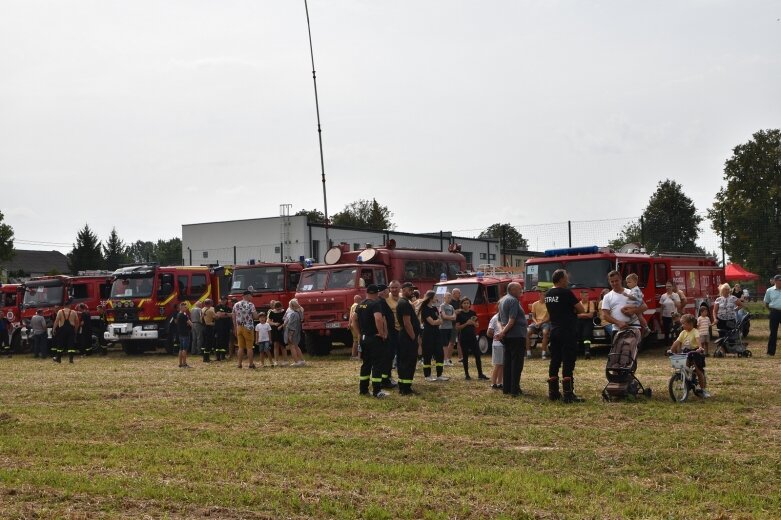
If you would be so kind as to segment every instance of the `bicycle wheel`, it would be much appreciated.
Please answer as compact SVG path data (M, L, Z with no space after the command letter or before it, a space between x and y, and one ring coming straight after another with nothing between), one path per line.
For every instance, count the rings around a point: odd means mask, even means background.
M688 387L688 383L681 372L676 372L670 379L668 385L669 394L672 400L676 402L685 402L688 397L689 388Z

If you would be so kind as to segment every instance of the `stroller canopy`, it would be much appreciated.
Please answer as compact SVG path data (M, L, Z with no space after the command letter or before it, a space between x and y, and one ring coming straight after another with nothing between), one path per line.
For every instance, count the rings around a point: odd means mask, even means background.
M752 273L748 271L738 264L732 263L728 263L725 269L725 279L729 281L748 281L755 280L759 279L759 275Z

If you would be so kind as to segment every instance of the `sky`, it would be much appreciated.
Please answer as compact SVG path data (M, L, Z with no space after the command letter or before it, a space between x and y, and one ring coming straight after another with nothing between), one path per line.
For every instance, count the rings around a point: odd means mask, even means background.
M543 223L639 216L660 179L676 179L702 212L710 206L723 182L723 166L733 147L750 139L754 131L781 127L781 1L680 0L651 2L580 0L392 1L310 0L310 9L330 215L354 200L373 197L391 209L398 231L454 230L468 237L495 222L508 222L528 231ZM0 210L15 231L17 248L69 250L79 228L88 223L104 240L114 226L126 242L180 236L182 224L279 215L280 204L292 204L292 210L324 208L304 1L73 1L0 0ZM544 232L561 246L558 229Z

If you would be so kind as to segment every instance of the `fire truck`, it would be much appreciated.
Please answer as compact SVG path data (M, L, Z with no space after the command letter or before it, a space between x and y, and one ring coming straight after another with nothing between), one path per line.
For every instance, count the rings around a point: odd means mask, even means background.
M460 289L462 298L469 298L472 303L472 309L478 316L478 345L482 354L490 353L492 340L488 338L486 333L490 320L497 312L499 300L507 294L507 286L512 282L517 282L523 285L524 281L522 274L518 274L507 272L490 265L480 265L476 272L460 273L457 279L441 282L434 285L438 301L442 303L446 292L451 292L456 288Z
M587 247L546 250L543 258L532 258L526 262L525 288L546 290L552 286L552 276L555 270L563 268L569 272L570 287L579 299L581 290L588 290L590 300L598 301L602 290L608 288L607 274L613 270L618 270L623 278L632 273L639 275L638 286L642 289L646 306L645 317L657 339L662 339L662 332L659 300L668 281L675 282L688 298L684 311L695 315L702 304L710 306L718 295L718 286L724 282L724 269L718 266L715 258L706 255L682 253L645 253L640 247L618 252L605 248ZM525 311L529 312L533 303L539 299L539 291L527 290L521 299ZM594 330L593 345L608 343L604 330L599 326Z
M103 334L104 324L98 306L105 302L108 295L111 282L110 276L106 274L90 274L88 275L69 276L63 275L47 276L31 279L23 284L24 296L22 304L22 323L25 327L24 332L29 333L29 321L36 313L37 309L42 309L47 325L49 338L51 338L51 328L57 313L66 302L73 309L84 302L87 306L93 321L93 333L92 346L93 350L105 353L101 340Z
M252 294L252 301L257 309L265 312L269 311L269 304L272 300L281 302L286 307L295 294L303 267L302 263L292 262L285 263L252 263L248 265L239 265L225 269L226 274L232 276L229 296L240 299L245 290L250 290Z
M466 265L465 257L459 253L460 247L452 243L448 252L396 248L392 238L386 245L376 248L369 246L361 251L349 251L349 245L341 244L328 250L324 258L325 265L307 268L302 271L296 295L297 300L305 309L303 328L306 335L306 346L308 351L317 355L328 355L333 342L343 343L347 347L352 347L352 335L349 329L349 313L355 295L366 296L366 286L373 284L387 284L393 280L414 283L422 293L432 288L444 276L448 279L455 278L459 272L464 272Z
M147 350L155 350L161 343L170 351L174 351L173 334L170 334L171 319L176 313L181 302L186 302L189 308L197 302L209 299L216 300L228 293L230 276L223 267L195 266L178 266L162 267L155 263L145 263L121 267L113 273L106 313L107 326L104 337L107 342L119 342L127 354L137 354Z
M23 297L23 290L21 284L5 284L0 286L0 310L1 314L8 322L8 334L11 347L14 352L20 352L22 349L23 337L21 327L21 304Z

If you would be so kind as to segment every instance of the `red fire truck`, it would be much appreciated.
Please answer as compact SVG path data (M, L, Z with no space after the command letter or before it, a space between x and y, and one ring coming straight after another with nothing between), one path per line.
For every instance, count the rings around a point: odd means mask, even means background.
M437 283L435 287L438 301L442 303L446 292L451 292L456 288L460 289L462 298L469 298L472 303L472 307L478 318L478 345L482 354L490 353L492 341L487 337L486 331L491 318L496 314L499 300L507 294L507 287L510 282L517 282L523 285L524 281L522 275L503 271L491 265L481 265L476 272L458 274L458 279Z
M329 354L333 342L339 342L348 347L352 347L352 337L349 327L349 311L355 295L366 296L366 286L373 284L386 284L393 280L413 282L422 293L432 288L444 274L449 280L465 270L466 262L457 245L451 245L448 252L406 249L396 249L394 240L390 240L385 246L377 248L369 247L361 251L350 251L347 243L332 247L325 255L325 265L304 269L299 282L296 298L305 310L303 327L306 335L306 347L309 352L319 355Z
M252 301L257 309L268 312L270 300L279 301L286 307L295 294L303 267L301 263L291 263L255 263L247 265L238 265L231 268L226 267L225 271L226 275L232 275L229 296L240 299L245 290L252 290Z
M8 336L11 347L14 352L20 352L22 348L23 339L20 326L21 322L21 304L23 297L23 290L21 284L5 284L0 286L0 308L1 316L7 320L8 324Z
M724 271L713 257L699 254L673 253L659 253L647 254L636 249L631 252L615 252L609 248L587 247L547 250L543 258L533 258L527 261L525 285L527 289L538 288L545 291L552 286L552 275L555 270L563 268L569 272L570 286L579 298L581 290L588 290L590 300L598 301L602 290L609 287L606 275L613 270L619 270L623 279L632 272L639 276L638 286L643 290L645 302L648 307L645 317L653 331L661 338L661 323L659 300L668 281L674 281L687 297L687 303L683 311L697 315L697 310L701 304L710 305L718 295L718 286L724 281ZM524 293L522 300L525 311L529 312L532 304L539 299L539 291L530 290ZM608 343L602 328L595 328L593 343Z
M173 335L169 334L171 318L177 313L179 303L186 302L189 307L199 301L210 299L215 300L228 293L230 275L221 267L191 266L162 267L153 262L122 267L113 273L106 313L107 327L104 337L107 342L119 342L127 354L135 354L155 349L162 343L169 351L173 350Z
M29 321L36 313L37 309L43 309L43 315L46 320L49 331L49 338L51 338L51 327L56 314L66 302L73 308L82 303L86 304L93 320L93 349L100 349L104 325L98 307L105 301L108 296L111 280L110 276L105 274L99 275L86 275L70 276L60 275L39 277L23 283L24 295L22 306L23 325L27 328Z

